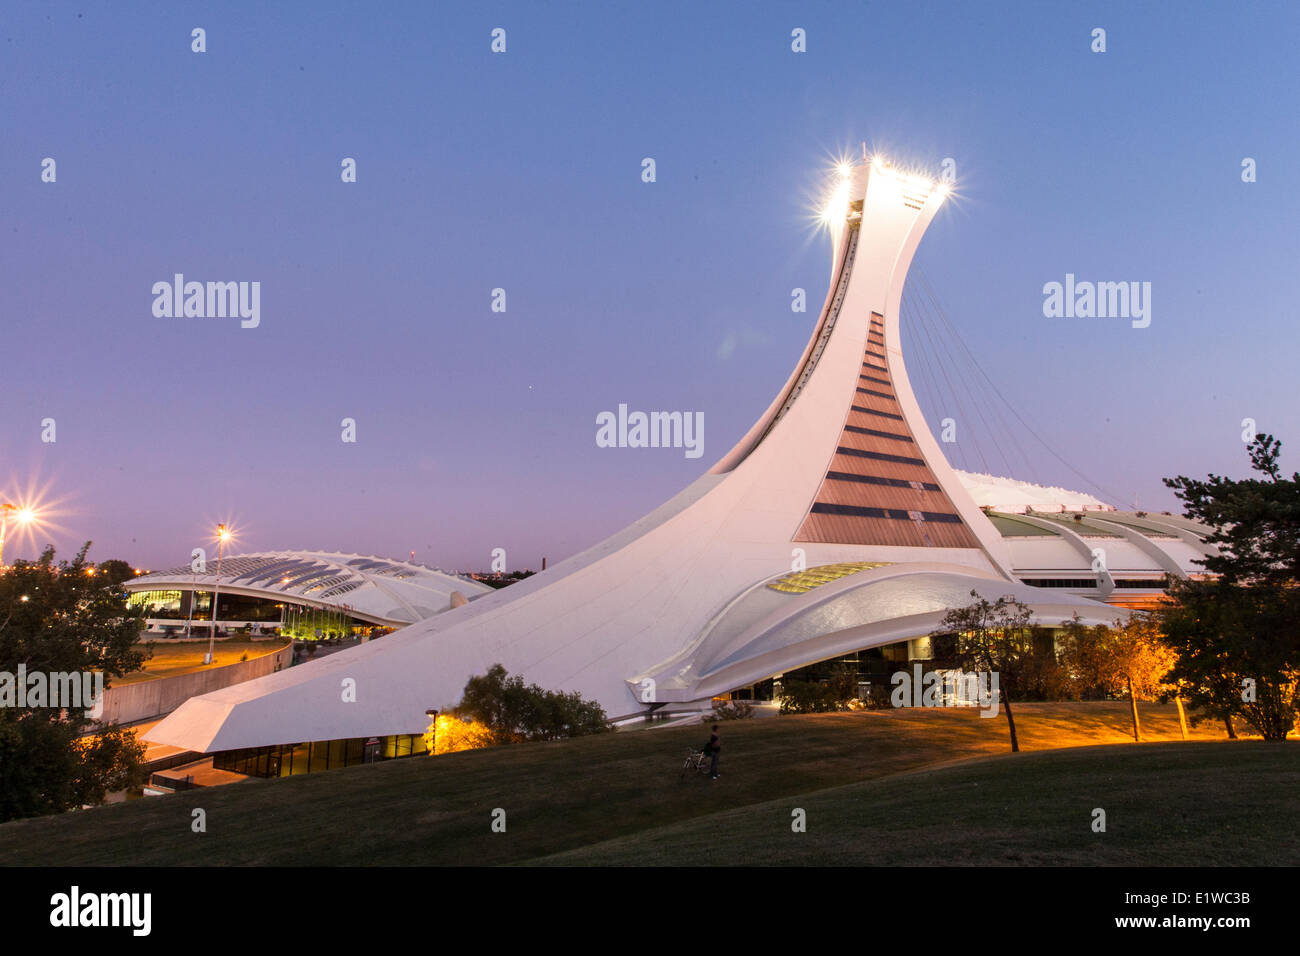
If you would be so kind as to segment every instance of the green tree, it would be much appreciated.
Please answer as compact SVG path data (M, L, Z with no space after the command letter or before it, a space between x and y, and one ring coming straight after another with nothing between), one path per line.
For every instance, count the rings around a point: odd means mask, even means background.
M821 713L836 709L827 686L819 682L794 679L787 679L782 682L781 695L779 699L779 713L784 714L796 714Z
M779 712L783 714L799 714L843 711L848 709L850 700L854 699L858 692L858 670L851 664L842 662L835 666L826 680L816 681L793 679L783 681L779 707Z
M71 562L54 563L54 549L47 547L36 562L18 561L0 576L0 670L16 679L21 667L27 675L102 673L105 689L114 677L139 669L146 656L136 645L141 623L140 613L130 610L118 588L102 588L86 559L89 541ZM98 727L84 710L15 705L0 707L0 820L57 812L103 801L108 792L138 783L142 778L143 750L132 733L113 727Z
M95 579L102 586L117 587L126 581L136 578L135 569L127 562L119 559L110 559L100 562L95 568Z
M1175 582L1170 593L1173 600L1159 611L1163 628L1177 656L1170 678L1185 690L1186 701L1200 714L1224 720L1231 737L1234 717L1243 719L1267 740L1283 740L1294 727L1297 713L1300 666L1296 634L1297 604L1295 590L1212 581Z
M1076 700L1080 695L1077 683L1072 679L1068 670L1058 659L1054 634L1051 628L1034 627L1029 631L1030 649L1022 658L1017 689L1017 700L1051 701Z
M990 602L973 590L969 594L976 600L968 606L948 610L932 637L957 634L957 641L951 655L953 662L965 672L998 674L998 699L1007 719L1012 752L1019 752L1018 741L1012 708L1012 697L1018 694L1031 670L1035 656L1033 634L1033 610L1009 595Z
M1238 480L1212 475L1201 481L1182 476L1164 481L1184 503L1185 514L1216 529L1208 540L1218 552L1199 561L1213 577L1173 581L1169 591L1171 602L1159 610L1161 626L1178 657L1170 678L1186 691L1187 700L1203 714L1223 719L1232 735L1232 718L1241 717L1267 739L1284 739L1295 725L1300 704L1300 539L1300 473L1285 479L1278 464L1281 443L1269 434L1259 434L1248 448L1253 469L1260 477Z
M1172 690L1165 680L1176 658L1159 629L1158 623L1151 615L1134 612L1127 623L1116 619L1113 627L1104 625L1086 626L1081 623L1077 614L1071 620L1063 622L1062 663L1083 689L1115 697L1128 696L1135 741L1141 741L1137 701L1158 699Z
M495 744L566 738L606 732L612 729L602 707L594 701L584 700L577 691L567 693L548 691L535 684L525 684L521 675L510 675L500 663L489 668L486 674L472 676L465 686L461 701L451 712L457 717L477 723L486 728Z
M1181 476L1163 481L1183 502L1187 516L1216 529L1208 540L1220 552L1198 562L1224 582L1293 588L1300 579L1300 472L1284 479L1278 461L1282 443L1268 434L1259 434L1248 448L1253 470L1264 477L1236 480L1210 474L1204 481Z

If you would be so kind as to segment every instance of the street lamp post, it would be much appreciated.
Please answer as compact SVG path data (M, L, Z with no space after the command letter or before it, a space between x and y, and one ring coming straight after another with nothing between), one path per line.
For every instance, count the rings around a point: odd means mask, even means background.
M426 716L430 718L430 727L432 731L432 744L427 753L431 756L436 755L437 722L439 714L438 709L431 708L426 710Z
M211 624L209 649L203 664L211 664L214 657L214 646L217 623L217 615L222 558L225 541L230 537L230 532L224 524L218 524L217 529L217 534L219 545L217 575L214 590L211 613Z
M189 603L189 610L185 634L186 639L192 637L192 625L194 610L194 606L196 602L197 590L197 574L192 566L192 585Z

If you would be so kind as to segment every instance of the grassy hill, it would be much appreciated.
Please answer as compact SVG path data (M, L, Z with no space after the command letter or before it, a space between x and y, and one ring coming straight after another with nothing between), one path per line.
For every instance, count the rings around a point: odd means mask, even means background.
M11 865L368 865L559 863L1086 862L1297 862L1293 822L1300 807L1300 748L1293 743L1216 742L1217 728L1204 728L1197 743L1181 743L1172 706L1143 705L1144 732L1169 744L1126 744L1127 704L1020 704L1017 721L1025 754L1008 755L1005 719L984 719L966 709L891 710L725 723L722 780L678 777L682 754L708 737L704 726L664 729L395 761L279 780L255 781L0 825L0 859ZM1089 829L1091 809L1107 808L1110 832L1100 836ZM808 833L790 833L791 807L808 811ZM207 833L191 832L192 809L206 811ZM492 811L506 810L507 832L491 833ZM1109 744L1055 754L1046 750Z
M534 861L554 865L762 865L943 866L966 865L1172 866L1295 865L1300 862L1300 839L1293 826L1300 803L1300 748L1293 743L1162 743L1139 747L1117 745L985 758L812 793L718 813ZM1092 831L1094 808L1105 810L1106 832ZM795 807L804 811L804 833L791 829Z

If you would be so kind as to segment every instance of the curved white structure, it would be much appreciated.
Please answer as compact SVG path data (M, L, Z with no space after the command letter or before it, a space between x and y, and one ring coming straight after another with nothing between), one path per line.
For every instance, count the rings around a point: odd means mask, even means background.
M689 704L778 673L854 650L929 634L947 608L969 603L971 590L991 598L1010 593L1033 606L1041 623L1055 624L1077 612L1087 623L1110 623L1124 612L1092 599L1090 563L1068 543L1094 532L1133 551L1156 589L1163 571L1124 538L1095 528L1063 528L1063 536L1025 521L1008 527L993 524L963 487L926 425L911 389L899 344L899 302L912 255L945 197L941 186L902 176L880 163L853 169L843 184L834 229L832 281L812 337L790 379L758 422L712 469L664 505L614 536L540 574L355 649L189 701L150 733L148 739L201 751L422 731L428 708L454 705L467 679L497 662L531 682L597 699L612 718L642 714L668 703ZM795 569L843 562L871 564L814 588L782 590L780 579ZM1069 577L1075 587L1037 588L1021 583L1014 550L1022 537L1036 556L1035 575ZM356 700L346 703L340 689L355 680Z
M126 581L123 587L129 592L180 590L212 591L219 584L220 595L240 595L319 608L346 607L354 618L372 623L398 627L417 622L449 609L455 592L473 600L494 590L473 579L412 563L366 555L305 551L277 551L233 555L223 558L218 582L216 561L210 562L205 574L194 574L188 565L156 572Z

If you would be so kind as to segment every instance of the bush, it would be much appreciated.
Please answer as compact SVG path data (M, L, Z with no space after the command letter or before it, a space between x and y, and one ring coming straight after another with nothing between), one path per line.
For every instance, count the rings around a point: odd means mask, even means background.
M594 701L583 700L577 691L567 693L548 691L535 684L525 685L521 675L510 676L502 665L494 664L485 675L471 677L464 689L462 700L452 711L455 716L478 724L487 729L493 743L500 744L539 740L551 740L606 732L613 729L600 705Z
M851 665L843 664L836 667L827 681L819 682L792 680L785 683L780 701L780 713L785 714L817 713L850 710L850 701L857 699L858 681L857 670Z
M783 684L783 693L780 699L780 714L796 714L819 713L840 709L834 699L834 694L829 686L818 682L802 681L788 681Z
M744 719L753 717L753 706L751 702L742 700L715 703L711 714L701 716L701 721L707 723L719 720L727 720Z

